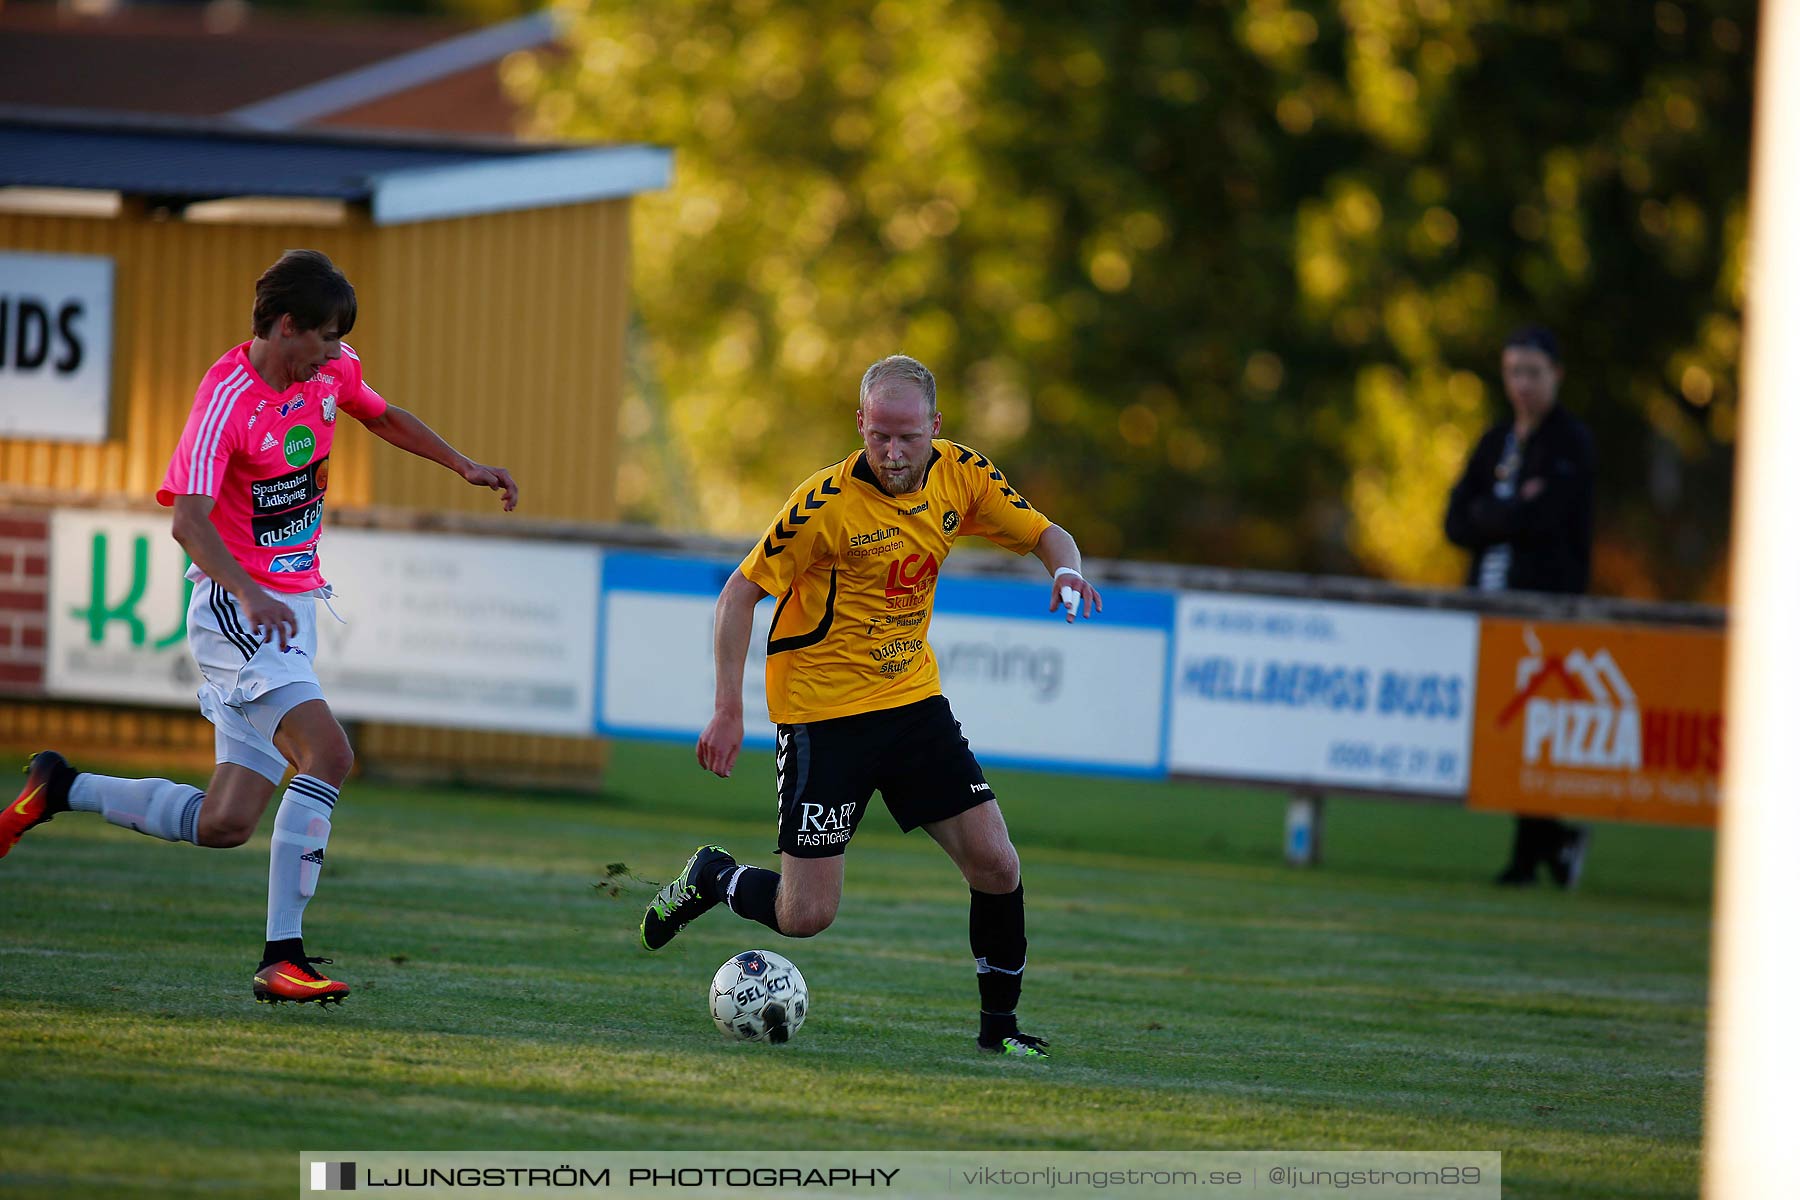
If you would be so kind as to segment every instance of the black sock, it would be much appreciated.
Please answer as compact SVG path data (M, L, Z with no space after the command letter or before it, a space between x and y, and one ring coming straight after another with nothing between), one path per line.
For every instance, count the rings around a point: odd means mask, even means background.
M304 967L304 953L303 940L299 938L266 941L262 962L259 965L258 970L279 962L289 961Z
M981 1044L991 1046L1010 1036L1016 1036L1019 1032L1016 1013L997 1014L983 1010L980 1015L980 1031L978 1039Z
M725 898L725 890L732 873L736 871L738 865L734 860L726 859L707 875L703 876L700 885L708 897L715 902L722 902Z
M1011 893L1000 895L971 890L970 921L970 946L977 963L977 978L981 1001L981 1041L992 1042L1017 1031L1016 1015L1026 957L1023 890L1022 883Z
M759 922L777 933L782 933L776 917L775 897L781 878L781 873L758 867L733 868L737 880L728 899L723 893L730 880L730 875L719 879L720 895L735 914Z
M57 765L53 771L46 790L46 812L53 814L69 811L69 792L76 777L81 773L65 762Z

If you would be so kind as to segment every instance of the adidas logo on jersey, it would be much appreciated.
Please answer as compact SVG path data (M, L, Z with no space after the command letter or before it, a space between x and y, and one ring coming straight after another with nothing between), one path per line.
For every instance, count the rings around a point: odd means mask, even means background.
M265 433L265 437L259 448L259 452L269 450L278 444L274 438L272 432Z

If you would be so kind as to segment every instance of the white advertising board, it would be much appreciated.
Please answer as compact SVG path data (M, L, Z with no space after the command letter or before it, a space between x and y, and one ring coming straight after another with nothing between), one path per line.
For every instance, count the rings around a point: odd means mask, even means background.
M153 515L80 510L56 510L50 522L50 581L48 603L46 690L52 696L194 707L199 677L186 641L186 606L192 587L184 577L187 557L170 535L170 519Z
M0 252L0 437L97 443L107 438L112 365L114 264L109 258L95 256Z
M1176 652L1170 716L1169 768L1173 773L1453 796L1467 791L1478 621L1476 614L1184 592L1176 611Z
M600 554L597 549L498 539L344 530L329 533L321 559L337 594L331 603L346 620L341 624L320 608L320 682L335 711L355 718L508 731L571 734L592 734Z
M334 712L346 718L525 732L588 734L593 729L594 669L600 554L594 549L503 540L343 530L326 532L320 558L337 594L332 603L344 622L319 605L319 678ZM154 515L61 510L52 517L47 689L51 695L191 707L199 680L185 641L186 557L169 535L169 521Z
M1072 626L1043 612L1046 588L1023 582L980 580L940 576L929 639L939 663L942 687L983 763L1161 775L1171 596L1108 591L1104 616ZM606 734L694 738L711 717L713 694L712 624L716 596L736 563L621 553L607 557L599 728ZM758 605L744 681L746 743L773 745L764 686L765 650L773 599Z
M608 587L603 598L604 630L599 728L613 734L681 738L696 737L709 719L713 708L714 678L712 636L715 597ZM757 606L743 688L743 709L747 740L753 744L774 744L765 696L763 651L774 606L769 600Z

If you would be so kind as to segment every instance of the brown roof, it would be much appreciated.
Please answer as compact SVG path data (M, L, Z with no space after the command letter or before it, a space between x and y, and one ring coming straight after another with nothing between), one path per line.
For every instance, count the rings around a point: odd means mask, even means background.
M474 26L437 20L334 16L329 18L240 6L229 10L216 5L124 5L108 15L80 16L51 3L10 3L0 0L0 104L116 110L169 115L214 116L469 32ZM318 124L512 134L518 109L503 94L495 69L475 69L328 116Z

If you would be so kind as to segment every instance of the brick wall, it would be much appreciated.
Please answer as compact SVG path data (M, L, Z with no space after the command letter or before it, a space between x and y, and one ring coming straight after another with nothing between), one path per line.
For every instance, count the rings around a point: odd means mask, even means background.
M49 570L48 519L45 515L0 510L0 695L41 695L46 661L46 641Z

